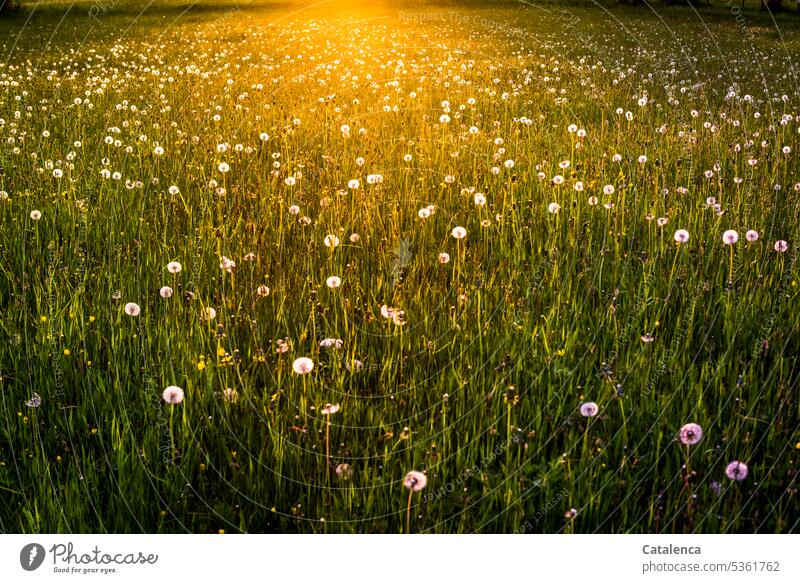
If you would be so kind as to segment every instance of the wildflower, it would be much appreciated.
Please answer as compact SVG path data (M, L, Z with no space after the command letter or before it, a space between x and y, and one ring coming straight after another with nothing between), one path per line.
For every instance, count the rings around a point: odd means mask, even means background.
M231 273L236 264L234 261L222 255L220 263L220 269L227 271L229 273Z
M314 367L314 364L311 358L305 357L298 357L293 363L292 368L296 374L303 375L311 372Z
M288 210L290 214L295 215L299 214L300 210L299 206L295 205L291 205Z
M270 292L270 288L264 284L260 284L256 289L256 292L258 296L264 297L268 296Z
M336 466L335 471L337 477L345 481L347 481L351 479L353 475L353 470L351 466L347 463L343 463Z
M174 274L180 273L182 270L182 264L176 261L173 261L167 264L167 271Z
M339 245L340 241L338 237L334 234L330 234L325 236L324 241L323 240L325 246L330 248L334 248Z
M431 213L429 209L427 208L423 208L419 209L418 214L419 218L424 219L426 219L430 217Z
M438 259L441 264L445 264L449 262L450 258L449 254L443 252L438 255Z
M235 403L238 401L239 395L236 389L225 388L222 393L224 399L229 403Z
M784 240L779 240L775 242L774 247L775 251L781 253L785 252L788 248L788 243Z
M736 230L726 230L722 236L723 243L727 245L731 245L735 244L738 240L739 236Z
M160 288L159 293L162 298L169 298L173 296L174 291L172 287L168 286L162 286L164 287Z
M686 243L689 239L689 232L684 229L677 229L674 235L674 240L678 243Z
M465 238L467 234L467 232L465 228L458 226L453 229L451 234L455 239L459 240Z
M326 284L329 288L334 289L335 289L341 286L341 280L342 279L337 276L331 276L326 279Z
M487 201L485 196L481 193L476 193L473 200L474 200L474 204L481 207L485 206Z
M551 203L550 203L548 207L548 211L552 214L556 214L560 211L561 207L558 203L553 202Z
M748 230L745 236L747 241L750 242L754 242L759 239L759 234L757 231L753 230Z
M580 407L580 414L583 416L588 418L596 416L599 410L599 408L597 404L593 402L584 402Z
M163 400L168 403L174 405L180 404L183 400L184 396L184 391L180 387L176 386L169 386L163 391L162 396Z
M207 321L209 321L213 320L216 316L217 312L216 311L213 307L207 307L201 314L201 318Z
M42 213L38 210L32 210L30 214L30 218L37 221L41 219L42 215Z
M613 185L609 184L603 187L603 193L607 195L611 195L615 192L615 188Z
M689 423L680 428L679 435L679 439L683 445L695 445L702 439L703 433L702 427L695 423Z
M412 492L418 492L425 488L427 483L427 478L425 474L421 472L411 470L413 471L408 472L403 480L404 486Z
M323 348L333 347L337 349L342 348L344 342L340 339L331 338L327 338L320 341L320 347Z
M748 469L747 465L741 462L737 461L733 461L729 463L725 470L726 475L729 479L737 481L742 481L746 479L748 474Z
M322 415L331 415L337 413L340 409L340 405L327 403L324 408L320 411Z
M33 392L31 399L27 400L25 403L27 407L32 408L37 408L42 404L42 400L39 394L35 392Z
M133 302L129 302L124 306L124 310L127 315L134 317L138 316L140 314L141 310L139 305Z

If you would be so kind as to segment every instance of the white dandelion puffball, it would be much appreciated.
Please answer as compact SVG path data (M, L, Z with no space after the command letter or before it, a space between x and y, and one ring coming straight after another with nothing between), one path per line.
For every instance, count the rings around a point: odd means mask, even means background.
M182 264L176 261L173 261L167 264L167 271L174 274L180 273L182 270Z
M340 404L332 404L328 403L320 411L322 415L331 415L337 413L340 409Z
M735 244L738 240L739 236L737 231L733 230L727 230L723 233L722 238L723 242L727 245L731 245Z
M236 265L236 262L225 256L221 256L220 263L219 268L230 273Z
M425 474L421 472L413 470L407 473L403 481L405 487L413 492L418 492L425 488L427 484L427 478Z
M431 213L429 209L427 208L423 208L419 209L418 214L419 218L424 219L426 219L430 217Z
M206 307L201 314L202 319L209 321L213 320L216 316L217 314L216 310L212 307Z
M599 408L597 404L593 402L584 402L580 407L580 412L582 416L587 417L593 417L597 415Z
M173 288L169 286L162 286L164 287L160 288L159 293L162 298L169 298L173 296L174 292Z
M329 288L334 289L335 289L341 286L341 280L342 279L337 276L331 276L326 279L326 284Z
M454 238L458 240L463 239L467 236L467 232L465 228L463 227L458 226L453 229L451 234Z
M142 310L138 304L130 302L124 306L124 310L127 315L134 317L138 316Z
M42 213L38 210L32 210L30 214L30 218L37 221L41 219L42 215Z
M450 255L446 253L443 252L438 255L438 259L440 263L445 264L449 262L450 260Z
M303 375L311 372L314 367L314 363L312 359L307 357L299 357L293 362L292 366L293 370L296 374Z
M319 346L322 348L334 348L338 349L342 348L344 343L341 339L333 338L326 338L319 342Z
M340 241L336 235L330 234L325 236L324 241L325 246L330 248L334 248L339 245Z
M180 387L176 386L169 386L163 391L162 396L163 400L167 403L174 405L180 404L184 398L184 391Z
M674 235L674 240L678 243L684 243L688 241L690 236L688 231L684 229L677 229Z
M290 214L295 215L299 214L300 210L299 206L295 205L291 205L288 210Z
M548 207L548 211L552 214L556 214L560 211L561 207L558 203L553 202L551 203L550 203Z

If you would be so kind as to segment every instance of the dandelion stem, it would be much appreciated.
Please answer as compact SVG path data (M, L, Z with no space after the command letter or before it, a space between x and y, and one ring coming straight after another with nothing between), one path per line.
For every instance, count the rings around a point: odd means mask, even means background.
M413 493L413 490L409 490L409 494L407 507L406 526L406 533L410 535L410 523L411 505Z

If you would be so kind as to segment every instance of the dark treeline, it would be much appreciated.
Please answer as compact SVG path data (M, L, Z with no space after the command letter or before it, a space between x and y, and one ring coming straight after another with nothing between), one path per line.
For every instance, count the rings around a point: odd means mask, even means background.
M800 0L543 0L539 4L556 4L575 5L620 6L633 8L651 6L684 6L699 9L706 9L723 6L730 7L735 6L740 9L768 11L773 13L786 12L800 12ZM480 6L495 5L499 7L511 7L515 5L524 5L526 0L401 0L398 4L407 5L449 5L458 6L471 5ZM0 0L0 16L24 10L29 3L32 7L34 3L17 0ZM192 5L212 7L216 4L226 4L212 0L199 0Z

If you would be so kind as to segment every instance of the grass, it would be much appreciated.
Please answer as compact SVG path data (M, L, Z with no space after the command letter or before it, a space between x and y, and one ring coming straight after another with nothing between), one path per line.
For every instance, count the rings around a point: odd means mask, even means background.
M4 532L783 532L798 531L797 464L800 453L797 311L798 192L797 32L749 10L746 29L717 6L706 19L687 9L643 10L552 5L297 6L281 3L189 4L77 4L64 16L64 3L52 2L0 23L3 40L0 166L0 311L0 529ZM678 430L691 421L704 428L699 444L682 446ZM403 487L410 470L425 472L427 484L417 495ZM749 466L745 481L729 480L724 469L735 459ZM182 403L167 404L161 393L173 384L185 392ZM315 368L303 376L291 370L296 358L311 357ZM741 235L735 246L721 241L729 228ZM596 417L580 415L585 402L597 403ZM687 229L689 242L675 243L675 230ZM340 339L341 348L319 346L324 339ZM128 302L140 306L138 317L125 314Z

